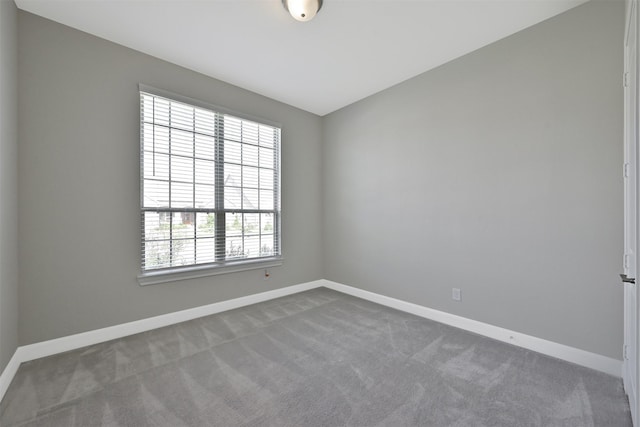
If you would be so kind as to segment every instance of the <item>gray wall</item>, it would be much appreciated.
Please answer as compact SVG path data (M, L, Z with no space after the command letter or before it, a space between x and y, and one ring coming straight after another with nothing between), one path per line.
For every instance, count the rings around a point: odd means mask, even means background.
M324 122L323 181L325 212L325 278L513 330L620 359L622 342L622 287L618 284L622 253L622 166L623 108L622 76L623 2L590 2L327 116ZM452 287L462 288L462 302L451 300Z
M19 172L20 344L27 344L318 279L322 277L322 251L320 191L321 119L316 116L227 84L24 12L19 12ZM135 281L140 268L139 197L139 104L137 86L139 82L202 100L282 124L282 184L284 265L271 269L271 280L265 281L261 270L141 287Z
M13 355L18 343L18 304L17 213L17 119L17 10L13 1L0 0L0 373Z

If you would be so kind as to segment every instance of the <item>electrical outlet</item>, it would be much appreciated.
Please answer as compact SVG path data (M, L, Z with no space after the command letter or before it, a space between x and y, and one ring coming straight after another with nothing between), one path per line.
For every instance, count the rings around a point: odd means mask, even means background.
M452 299L455 301L461 301L461 290L458 288L452 288Z

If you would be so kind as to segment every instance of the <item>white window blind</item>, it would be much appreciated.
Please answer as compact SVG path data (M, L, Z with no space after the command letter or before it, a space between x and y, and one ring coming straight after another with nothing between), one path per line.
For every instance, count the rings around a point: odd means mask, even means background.
M154 94L141 91L141 198L142 272L181 267L208 265L215 267L242 260L261 260L280 256L280 196L279 169L280 129L275 127Z

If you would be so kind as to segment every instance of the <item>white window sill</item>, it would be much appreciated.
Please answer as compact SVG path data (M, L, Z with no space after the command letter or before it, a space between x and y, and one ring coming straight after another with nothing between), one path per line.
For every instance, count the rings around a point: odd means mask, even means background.
M137 277L138 283L143 286L204 277L251 270L268 268L282 265L283 257L275 257L249 261L245 260L232 262L228 262L222 265L215 265L195 266L146 272L141 274Z

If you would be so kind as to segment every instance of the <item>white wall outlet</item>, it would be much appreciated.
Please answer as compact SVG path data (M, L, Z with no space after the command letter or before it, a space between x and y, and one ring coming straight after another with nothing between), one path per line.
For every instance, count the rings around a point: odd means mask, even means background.
M455 301L461 301L461 290L458 288L452 288L452 299Z

